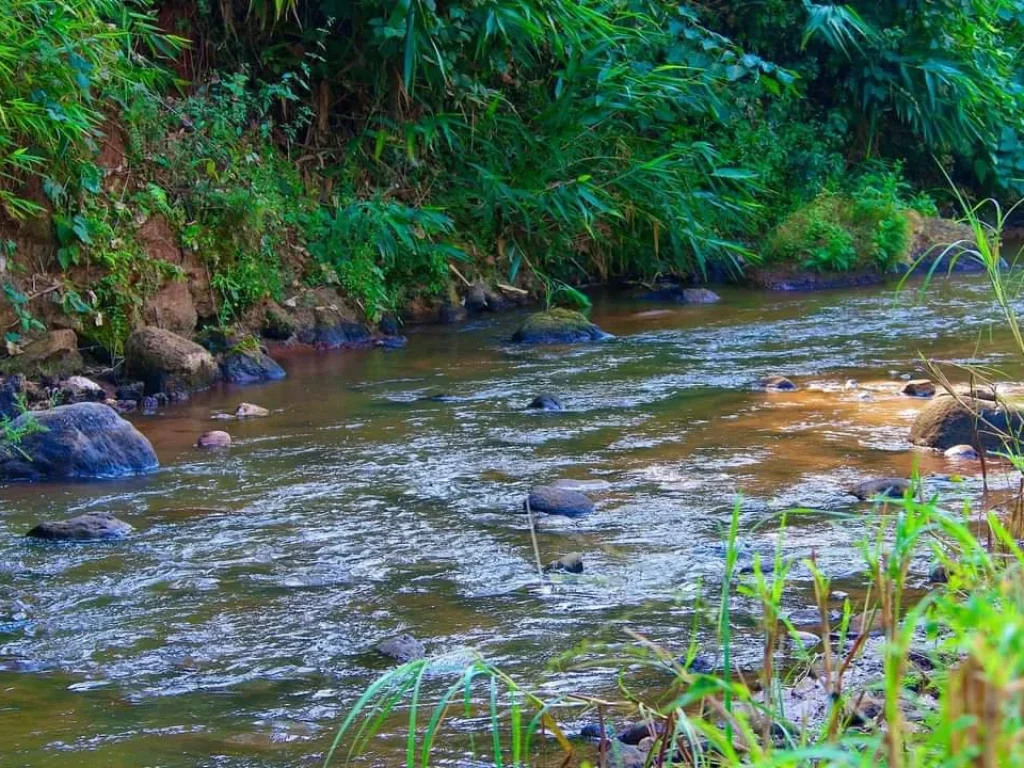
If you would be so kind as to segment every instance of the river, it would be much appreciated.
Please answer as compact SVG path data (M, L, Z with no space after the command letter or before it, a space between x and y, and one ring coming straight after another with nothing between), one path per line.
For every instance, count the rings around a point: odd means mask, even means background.
M289 349L276 354L290 377L269 386L218 389L156 414L131 418L161 456L160 471L128 481L67 485L13 485L0 489L0 766L53 766L315 766L347 706L387 664L370 650L378 640L409 631L436 654L475 648L519 679L546 690L602 691L615 685L613 668L552 675L548 662L585 640L627 646L626 626L682 654L698 598L715 595L723 567L720 539L734 504L740 503L744 547L769 554L778 543L791 558L815 556L841 589L860 585L857 542L870 525L870 510L844 491L859 479L922 470L928 488L951 500L980 496L980 468L909 448L907 430L923 402L898 395L902 375L921 375L920 355L1006 366L1006 378L1020 381L1017 360L1004 339L986 335L997 315L982 279L962 278L933 286L923 298L882 288L797 295L725 290L718 306L669 307L599 297L592 318L617 340L568 348L518 348L507 343L516 315L488 316L462 326L411 328L406 349L324 353ZM538 582L527 519L516 513L529 487L560 479L589 480L598 511L584 519L544 519L537 539L545 562L573 550L584 553L586 572ZM39 545L21 536L34 523L92 510L110 510L138 529L126 542L84 546ZM274 410L269 418L216 423L210 416L244 399ZM230 431L236 443L228 452L204 453L191 448L198 434L218 427ZM796 393L764 393L746 385L764 374L787 374L801 386ZM528 412L523 407L541 391L559 395L568 410L555 414ZM806 569L796 568L788 609L808 605ZM792 516L787 536L778 537L778 516L797 505L817 511ZM740 609L736 630L743 638L751 620Z

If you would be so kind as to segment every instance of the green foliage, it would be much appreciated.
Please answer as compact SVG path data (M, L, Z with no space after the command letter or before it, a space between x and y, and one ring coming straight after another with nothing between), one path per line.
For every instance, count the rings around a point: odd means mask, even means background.
M17 393L15 405L19 415L13 418L7 415L0 416L0 451L7 452L13 451L19 454L25 459L31 461L31 456L20 446L25 438L31 435L48 431L34 416L30 415L16 423L20 416L27 413L31 415L24 393Z
M157 33L147 0L74 0L70 2L50 2L46 0L8 0L0 19L0 208L15 219L42 211L38 202L26 198L22 187L29 173L43 175L86 192L98 192L100 175L91 161L105 113L164 80L161 71L148 65L144 55L171 54L181 44L177 39Z
M788 0L767 0L757 12L731 13L735 3L714 3L713 23L742 44L801 75L807 99L823 113L843 115L852 129L846 140L853 154L912 160L915 170L927 177L931 172L930 156L940 157L969 184L1020 194L1024 189L1024 83L1019 66L1019 52L1024 39L1024 3L1020 0L909 2L905 0L856 0L846 4Z
M769 240L770 255L774 260L795 261L808 268L823 272L843 272L858 268L873 268L886 272L908 257L911 237L911 221L908 213L912 210L934 210L934 204L921 195L910 197L908 185L903 181L899 167L892 170L883 168L866 172L848 183L849 193L826 191L805 206L798 209L781 223Z
M433 295L442 294L447 283L449 259L466 259L464 253L445 239L452 234L452 220L440 211L412 207L379 199L355 202L332 209L323 206L308 218L304 231L308 239L308 248L331 282L339 284L360 304L369 318L375 322L384 313L395 309L400 299L409 297L407 292L414 290Z

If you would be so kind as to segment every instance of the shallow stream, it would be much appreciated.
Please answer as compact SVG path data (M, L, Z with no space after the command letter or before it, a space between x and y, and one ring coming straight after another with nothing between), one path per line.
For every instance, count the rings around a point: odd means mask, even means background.
M598 300L592 318L617 340L578 347L518 348L505 343L518 317L493 315L460 327L412 329L405 349L323 353L293 350L277 354L290 377L268 386L219 389L153 416L132 418L161 456L160 472L128 481L73 485L16 485L0 489L0 766L216 766L316 766L346 706L386 664L371 652L374 643L400 632L413 633L433 654L475 648L518 678L544 689L597 692L615 685L613 668L552 676L547 663L585 640L629 645L626 626L681 654L688 646L695 598L714 594L723 569L722 531L738 498L746 550L770 553L777 543L779 514L798 505L818 511L794 516L781 545L788 557L815 556L841 589L859 585L857 541L869 527L870 509L845 492L855 481L881 475L907 475L917 463L932 489L951 500L981 495L980 468L909 448L907 430L923 402L898 395L902 375L921 375L920 355L1004 365L1006 380L1021 380L1007 340L987 335L996 313L984 281L960 278L932 288L922 300L881 288L795 296L726 290L718 306L661 306L610 298ZM542 560L582 551L587 571L539 585L526 517L516 513L532 485L567 479L585 481L598 510L584 519L545 518L538 536ZM91 510L110 510L138 529L125 543L83 546L39 545L21 537L34 523ZM210 416L244 399L274 410L265 420L214 422ZM216 427L230 430L236 444L226 453L204 453L191 448L199 433ZM758 393L746 385L766 373L790 375L801 387L796 393ZM542 391L559 395L568 411L556 414L528 412L523 407ZM375 766L400 763L385 741ZM807 607L807 591L797 588L788 608ZM749 621L740 610L736 631L742 636ZM835 513L861 513L837 523Z

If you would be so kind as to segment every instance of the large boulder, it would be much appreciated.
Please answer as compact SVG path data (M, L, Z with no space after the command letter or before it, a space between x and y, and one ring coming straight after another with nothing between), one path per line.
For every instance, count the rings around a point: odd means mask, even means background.
M1024 426L1024 416L1022 412L1004 404L981 399L962 397L938 397L931 401L919 414L911 429L910 439L913 444L934 449L945 450L961 444L991 451L1005 450L1007 435L1018 434Z
M134 528L107 512L91 512L62 521L50 521L39 524L27 532L28 537L54 541L70 541L113 540L125 538Z
M236 347L227 353L221 361L221 371L225 380L233 383L244 384L284 379L287 375L283 368L267 354L261 350L240 349Z
M167 392L189 392L208 388L220 378L220 370L211 354L200 345L164 329L148 326L139 329L131 334L125 346L125 373L127 377L144 381L146 393Z
M535 313L529 316L512 337L512 342L531 344L552 344L575 343L608 339L609 335L592 323L581 313L561 308L556 308L547 311Z
M11 423L7 431L21 436L15 440L8 439L0 443L0 480L81 480L120 477L148 472L158 468L158 459L149 441L109 406L99 403L77 403L44 411L24 413Z

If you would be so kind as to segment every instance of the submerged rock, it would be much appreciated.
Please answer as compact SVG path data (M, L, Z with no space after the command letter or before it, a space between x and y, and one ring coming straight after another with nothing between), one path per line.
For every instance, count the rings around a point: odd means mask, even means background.
M79 541L120 539L126 537L134 528L107 512L91 512L62 521L44 522L34 527L26 534L28 537L56 541Z
M902 478L890 477L866 480L853 487L850 492L860 500L869 500L879 497L891 499L901 499L911 486L910 480Z
M238 418L252 418L265 417L270 415L270 410L260 406L242 401L236 408L234 415Z
M968 445L990 451L999 451L1005 448L1006 435L1019 433L1024 425L1024 419L1020 411L1010 409L1004 405L985 400L968 398L940 397L930 402L918 415L911 429L910 440L914 445L944 450L960 445Z
M219 430L215 430L201 434L197 440L196 447L202 449L215 449L226 448L230 446L232 442L229 433Z
M545 573L555 571L559 571L577 574L583 573L584 569L583 557L581 553L575 552L563 556L545 566L543 570Z
M382 655L401 663L405 663L426 657L425 648L420 641L408 634L403 634L384 641L377 646L376 650Z
M23 433L17 444L0 443L0 478L10 480L94 479L119 477L152 471L159 465L156 455L148 440L108 405L97 403L78 403L39 412L24 413L12 422L10 430Z
M601 340L610 338L610 334L605 333L582 314L578 312L561 308L556 308L543 312L539 312L529 316L512 337L512 342L528 344L555 344L576 343Z
M642 295L641 299L651 301L670 302L689 305L718 303L721 299L719 295L707 288L686 288L676 285L662 287Z
M933 382L927 379L918 379L909 381L901 388L901 393L908 396L923 398L929 398L934 396L936 392L936 388Z
M554 412L563 410L563 404L557 397L547 394L542 394L534 398L528 406L528 409L533 409Z
M530 511L572 517L583 515L594 511L595 506L593 501L583 493L550 486L543 486L531 489L527 501Z
M246 384L264 381L274 381L283 379L287 376L283 368L267 354L262 350L241 350L236 348L225 355L220 364L223 377L226 381L239 384Z
M220 378L220 370L211 354L200 345L166 330L150 326L141 328L132 333L125 345L125 372L128 377L143 381L147 393L182 391L187 392L208 388Z
M979 452L971 445L962 444L954 446L944 451L944 456L949 459L955 460L972 461L980 459Z
M775 375L767 376L757 380L756 387L769 391L794 391L798 388L791 380L783 376Z

